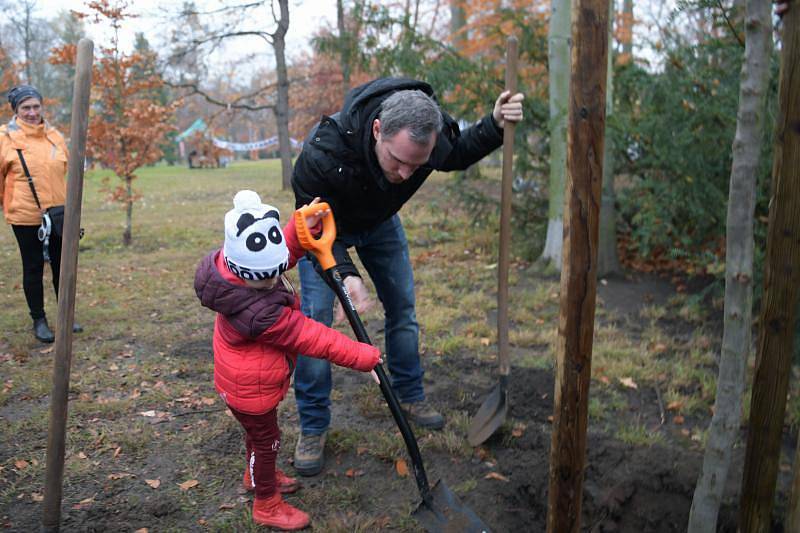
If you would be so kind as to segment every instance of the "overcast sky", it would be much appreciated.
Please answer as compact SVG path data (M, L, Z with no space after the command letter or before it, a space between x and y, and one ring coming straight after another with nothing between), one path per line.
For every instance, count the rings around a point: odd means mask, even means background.
M287 56L291 59L303 50L307 50L310 37L319 28L328 25L335 25L336 9L336 0L289 0L290 25L287 37ZM174 28L165 18L162 5L174 11L183 2L158 0L130 0L128 10L140 16L125 23L119 40L124 51L132 49L135 32L143 32L152 45L157 46ZM39 17L52 18L61 10L89 11L82 0L36 0ZM103 28L95 24L90 24L87 19L87 29L96 46L108 45L111 34L109 28ZM246 42L239 41L236 46L237 50L251 51L264 49L271 63L272 57L271 50L265 49L264 41L258 38L253 38L252 46ZM224 4L219 0L195 0L196 6L211 10ZM235 60L236 53L228 48L225 54L225 60ZM237 3L229 0L223 3L229 5ZM272 30L271 26L259 28ZM267 20L271 23L271 16L267 15Z

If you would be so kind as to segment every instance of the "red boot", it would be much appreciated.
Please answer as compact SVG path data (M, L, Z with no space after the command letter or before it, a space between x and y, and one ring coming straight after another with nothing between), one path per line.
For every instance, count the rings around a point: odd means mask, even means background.
M308 526L310 522L310 518L308 514L283 501L280 493L276 492L272 497L264 499L254 499L252 515L254 521L258 524L271 527L279 530L290 531L302 529Z
M295 492L300 488L300 484L296 478L289 477L282 471L280 469L276 469L276 486L279 493L286 494ZM249 468L246 468L245 471L242 484L244 489L249 492L254 490Z

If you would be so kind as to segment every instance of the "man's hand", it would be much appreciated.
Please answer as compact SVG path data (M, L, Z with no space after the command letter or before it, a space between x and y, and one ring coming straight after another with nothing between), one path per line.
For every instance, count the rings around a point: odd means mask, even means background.
M319 210L309 216L305 217L306 226L311 232L316 238L321 231L321 227L316 227L325 216L332 211L329 209ZM308 204L303 205L300 209L320 203L320 197L316 197Z
M344 284L357 311L360 314L367 312L373 307L374 303L370 297L366 287L360 276L350 275L344 279ZM334 309L334 322L338 323L345 320L345 314L338 299Z
M509 91L503 91L496 100L492 115L499 128L503 128L506 120L514 123L519 122L523 119L523 111L522 102L525 96L521 93L517 93L512 96Z

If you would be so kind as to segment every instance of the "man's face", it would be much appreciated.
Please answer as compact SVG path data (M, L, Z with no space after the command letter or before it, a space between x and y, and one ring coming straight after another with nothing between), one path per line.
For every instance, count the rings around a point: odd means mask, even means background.
M42 103L36 98L27 98L18 105L16 111L17 116L25 122L32 125L39 125L42 121Z
M410 177L417 169L428 161L436 142L436 135L432 135L428 144L423 146L411 140L407 129L401 130L390 138L383 137L380 131L380 120L376 119L373 123L373 135L376 140L375 150L379 165L388 181L394 184L402 183Z

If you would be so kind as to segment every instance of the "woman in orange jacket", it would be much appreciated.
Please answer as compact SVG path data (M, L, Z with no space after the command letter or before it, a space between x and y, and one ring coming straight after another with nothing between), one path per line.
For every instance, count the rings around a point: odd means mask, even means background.
M0 126L0 202L6 222L11 225L19 246L23 267L23 288L33 323L33 333L38 340L49 343L54 341L54 335L47 322L44 307L43 275L45 262L43 244L39 239L38 234L43 212L50 207L64 205L66 196L67 148L64 138L57 130L43 119L42 94L35 88L27 84L13 88L8 94L8 100L15 114L8 124ZM47 251L50 259L54 287L57 295L60 271L61 235L51 230ZM76 323L73 330L81 331L81 327ZM31 184L25 170L26 165L30 177Z

